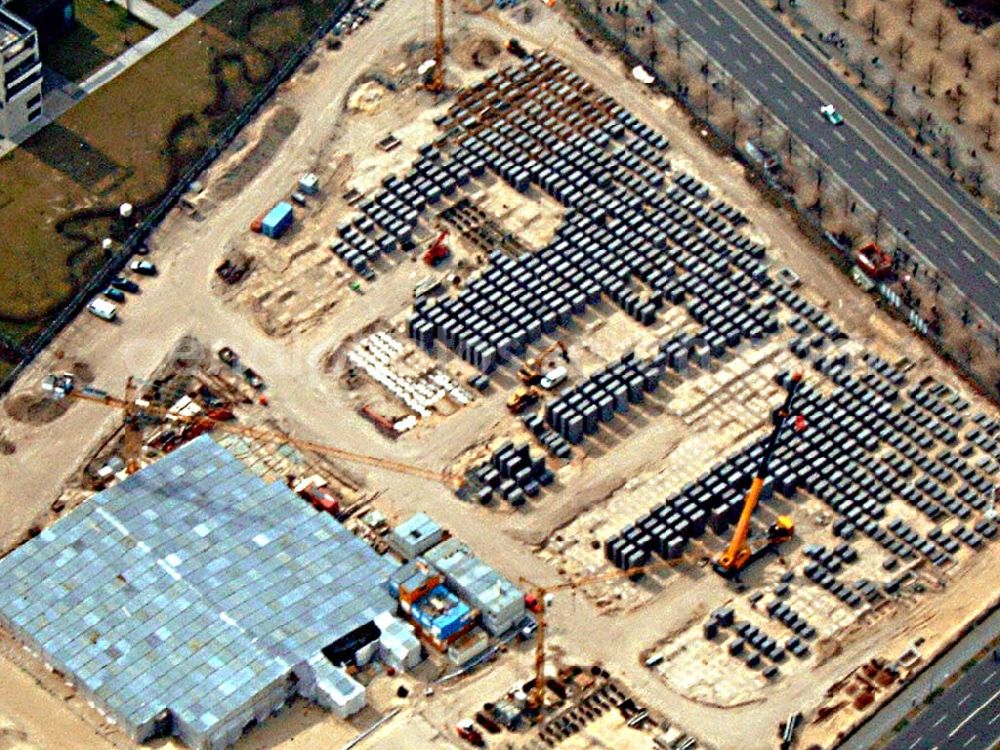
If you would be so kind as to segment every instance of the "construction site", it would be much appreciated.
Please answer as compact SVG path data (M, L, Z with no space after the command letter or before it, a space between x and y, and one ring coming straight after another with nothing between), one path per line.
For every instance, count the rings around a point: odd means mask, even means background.
M568 9L535 2L485 4L389 0L347 19L149 239L160 272L108 322L86 315L69 325L3 401L0 551L0 748L356 748L707 749L834 748L998 601L1000 410L867 292L891 272L891 258L873 243L845 274L746 179L745 166L714 151L675 103L579 27ZM302 119L237 191L231 181L245 158L259 159L275 118L292 110Z

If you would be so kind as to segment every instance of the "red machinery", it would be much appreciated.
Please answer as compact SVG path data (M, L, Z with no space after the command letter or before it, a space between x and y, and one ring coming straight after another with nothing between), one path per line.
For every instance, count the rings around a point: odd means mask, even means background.
M466 719L459 722L456 726L457 735L476 747L483 747L485 743L483 736L473 724L471 720Z
M889 252L882 249L875 243L869 243L858 250L856 257L856 263L866 275L875 280L882 280L888 276L892 269L893 261L892 256Z
M423 261L429 265L436 266L444 260L451 254L448 246L445 241L448 236L449 231L443 230L434 241L431 246L422 256Z

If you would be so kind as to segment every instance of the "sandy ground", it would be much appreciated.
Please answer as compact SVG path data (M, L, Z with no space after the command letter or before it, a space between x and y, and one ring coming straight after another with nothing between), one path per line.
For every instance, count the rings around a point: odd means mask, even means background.
M112 326L86 316L70 326L24 378L18 392L33 391L47 372L81 360L95 369L95 386L119 392L128 374L150 373L177 339L187 332L214 346L231 345L267 379L272 410L294 424L298 435L432 468L442 468L503 419L502 393L494 393L434 426L393 442L380 436L360 416L334 378L320 376L327 353L372 321L396 316L411 297L412 285L426 271L408 263L384 271L367 295L347 295L333 313L301 335L275 338L262 335L259 322L246 306L213 292L213 270L227 250L247 241L247 225L263 209L283 197L300 174L318 167L332 169L342 153L362 154L386 134L377 118L354 128L342 112L356 75L386 61L385 39L411 40L423 25L424 4L415 0L392 0L375 19L348 39L342 52L317 51L318 67L297 77L281 91L272 106L288 106L306 115L239 199L211 201L212 184L223 164L204 177L209 193L199 222L175 212L152 240L160 277L144 284L143 293L123 307L121 323ZM575 662L602 662L637 693L687 729L702 730L717 747L770 747L775 727L788 713L790 702L819 703L828 684L866 658L885 636L881 631L864 634L822 668L790 680L763 704L729 711L696 704L673 691L640 665L638 653L692 616L721 603L730 594L703 570L690 575L697 585L676 588L669 599L616 618L605 617L582 596L558 594L552 615L552 643L572 652ZM901 326L880 318L871 302L808 248L789 220L750 191L736 162L710 154L669 101L652 95L627 78L622 66L608 54L594 55L554 11L541 7L527 26L507 15L464 16L454 9L448 19L453 28L486 29L501 40L513 35L558 54L671 139L673 165L705 177L721 195L748 214L777 257L807 279L812 295L828 300L832 314L861 342L878 336L915 361L930 361L930 352ZM447 489L408 477L370 471L368 490L384 490L377 507L395 518L419 508L434 516L512 580L554 581L558 570L540 561L532 546L662 454L663 428L638 424L626 450L607 450L567 474L556 500L530 514L503 513L459 503ZM29 427L3 418L0 425L19 448L13 457L0 456L0 469L9 480L0 485L0 506L5 510L0 542L6 549L46 511L89 447L117 423L115 413L75 403L64 416L47 425ZM479 679L525 678L531 657L523 651L517 659L505 655L500 668L447 691L454 705L436 696L418 708L409 708L363 744L365 748L436 747L454 740L450 725L484 699ZM28 678L14 662L0 658L0 711L32 747L62 747L71 736L80 748L104 746L77 716L80 712L37 689L19 690ZM356 729L312 709L298 705L242 740L238 747L334 748ZM942 621L929 620L927 630L945 632L956 620L947 614L962 600L964 583L932 602ZM405 104L431 105L430 97L411 88L394 95ZM110 738L121 747L132 744L115 732Z

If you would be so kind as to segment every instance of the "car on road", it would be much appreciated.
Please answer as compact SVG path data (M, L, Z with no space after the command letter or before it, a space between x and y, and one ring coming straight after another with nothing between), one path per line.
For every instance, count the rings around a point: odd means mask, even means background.
M143 275L149 276L153 276L157 274L157 268L152 262L145 260L137 260L132 263L130 267L133 272Z
M95 298L87 305L87 310L92 314L101 319L109 322L115 320L117 313L117 308L114 304L105 299Z
M124 303L126 300L126 294L121 290L114 287L109 287L103 291L104 297L106 297L117 303Z
M110 283L113 288L122 292L137 293L140 291L140 287L136 282L121 276L117 276L110 281Z
M844 120L842 116L832 104L826 104L820 107L820 112L829 123L835 126L841 125Z

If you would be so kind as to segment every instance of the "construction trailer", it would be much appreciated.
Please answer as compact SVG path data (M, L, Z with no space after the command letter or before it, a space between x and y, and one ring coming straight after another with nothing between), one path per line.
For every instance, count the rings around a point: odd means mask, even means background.
M266 236L272 239L277 239L281 237L293 223L294 217L294 213L292 205L288 202L282 201L273 207L263 218L261 222L261 232Z

